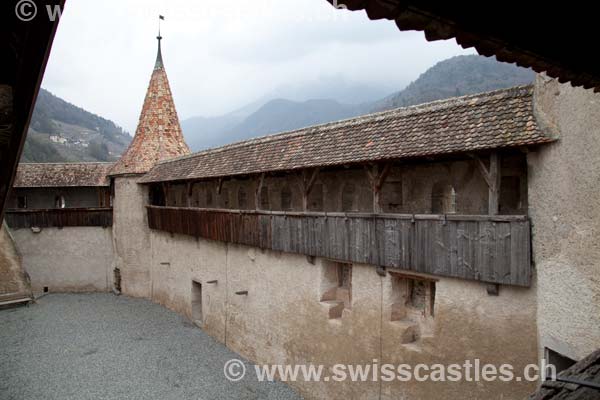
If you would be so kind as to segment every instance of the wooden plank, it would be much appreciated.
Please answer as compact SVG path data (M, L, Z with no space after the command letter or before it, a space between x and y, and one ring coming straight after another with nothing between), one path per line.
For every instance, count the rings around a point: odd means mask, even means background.
M530 243L529 222L516 219L509 222L494 222L490 218L481 220L468 219L464 221L433 219L409 220L356 217L352 214L340 216L300 216L281 213L235 213L201 209L158 207L148 207L148 221L150 228L198 236L210 239L342 261L397 268L413 271L417 273L460 278L490 283L529 286L531 271L529 249Z

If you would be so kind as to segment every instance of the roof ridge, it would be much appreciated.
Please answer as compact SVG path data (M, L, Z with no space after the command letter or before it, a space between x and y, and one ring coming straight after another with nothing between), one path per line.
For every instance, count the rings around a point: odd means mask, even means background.
M530 95L533 90L533 84L528 84L473 94L447 98L405 107L371 113L340 120L309 126L297 129L259 136L213 148L203 150L190 154L162 161L156 164L166 164L192 158L203 155L216 153L256 143L264 143L277 141L307 134L312 130L322 129L331 129L341 125L350 127L373 121L380 117L399 116L409 114L417 115L422 112L427 112L433 109L440 110L454 106L462 102L477 98L485 98L481 100L491 100L500 97L507 97L514 96L518 94L525 95L525 91Z

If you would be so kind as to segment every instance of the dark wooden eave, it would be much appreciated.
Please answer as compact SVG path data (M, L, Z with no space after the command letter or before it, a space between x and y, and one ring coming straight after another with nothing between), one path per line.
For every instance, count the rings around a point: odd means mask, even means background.
M574 86L580 86L600 92L600 63L596 62L592 45L597 36L597 17L591 9L564 3L544 5L533 2L504 1L500 2L443 2L427 0L414 1L396 0L336 0L326 0L333 4L353 10L365 10L370 19L387 19L395 21L400 30L413 30L424 31L426 39L430 41L455 38L462 47L473 47L484 56L496 56L498 60L531 68L537 72L544 72L563 83L569 81Z
M32 21L26 22L19 20L16 16L15 11L16 1L10 0L0 1L0 87L4 87L3 93L4 103L0 110L0 221L2 220L6 198L13 182L17 165L21 155L29 124L58 23L58 19L53 22L49 19L46 10L46 6L64 5L64 0L47 0L43 2L37 1L38 15Z

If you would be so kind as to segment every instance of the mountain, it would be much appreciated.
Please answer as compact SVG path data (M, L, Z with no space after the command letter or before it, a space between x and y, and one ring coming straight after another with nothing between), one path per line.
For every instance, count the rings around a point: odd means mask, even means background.
M365 110L365 106L342 104L334 100L317 99L300 102L283 99L277 99L269 102L236 126L228 131L228 139L241 140L249 136L254 137L266 134L282 132L342 119L346 119L360 114Z
M113 122L96 115L56 97L45 89L41 89L33 112L31 121L21 160L23 162L64 162L87 161L112 161L118 159L131 140L130 135Z
M477 55L469 55L467 56L457 56L438 63L424 73L415 81L410 84L403 90L373 104L372 112L380 111L409 106L459 96L478 93L532 83L536 74L532 70L518 67L514 65L499 62L494 58L489 58Z
M352 104L357 105L376 101L393 92L395 88L390 85L385 86L381 85L363 83L350 81L340 76L324 76L313 81L298 83L291 83L278 88L264 96L262 100L280 99L284 99L301 102L311 99L331 99L343 104Z
M291 85L279 89L272 93L279 94L287 93L286 97L268 101L262 99L243 109L218 117L207 118L197 117L182 121L182 127L186 139L193 152L251 138L309 126L381 111L453 97L532 83L535 75L533 71L477 55L454 57L437 63L404 89L384 98L380 91L380 100L370 101L379 89L366 89L367 85L353 85L331 79L343 86L336 90L332 88L329 80L321 81L322 87L330 91L331 97L327 99L327 92L312 85L303 88L299 85ZM303 95L322 95L321 100L302 99ZM361 95L361 90L367 91Z

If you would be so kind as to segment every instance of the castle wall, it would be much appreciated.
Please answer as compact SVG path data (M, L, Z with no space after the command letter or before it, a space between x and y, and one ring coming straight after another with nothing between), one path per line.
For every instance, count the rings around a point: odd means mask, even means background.
M109 291L112 287L112 273L114 257L111 228L93 227L66 227L61 229L57 228L43 228L37 233L29 229L19 229L11 231L22 258L23 267L31 277L31 285L34 292L41 292L45 286L52 292L80 292Z
M518 372L525 364L537 362L535 289L501 287L500 297L488 296L484 284L444 278L435 280L435 289L427 291L427 301L431 301L432 311L415 312L413 308L403 309L407 299L399 291L404 277L395 273L380 277L372 265L352 265L350 299L339 314L332 317L332 305L323 299L337 280L331 278L331 268L337 263L317 258L312 265L306 257L151 231L152 253L153 300L194 320L198 315L193 280L201 284L203 329L235 351L257 363L290 364L372 364L375 358L381 363L401 364L436 363L448 364L478 358L484 363L513 364ZM306 398L335 398L374 399L410 398L444 399L453 398L498 398L497 393L503 393L504 398L522 398L535 389L535 384L521 382L480 384L465 382L447 384L431 382L405 382L382 383L369 381L358 383L345 382L293 383ZM248 295L236 295L243 291L248 291Z
M23 294L29 294L31 290L28 280L23 269L21 257L13 238L5 223L0 223L0 296L4 295Z
M121 289L124 294L136 297L150 298L152 292L150 235L147 220L147 213L145 207L148 203L148 187L136 183L140 176L131 176L127 177L118 177L114 179L115 196L113 202L113 230L116 267L120 270L122 281Z
M559 141L529 154L529 199L533 230L533 255L537 272L538 328L541 349L547 347L575 360L579 360L600 347L600 282L597 277L600 266L600 162L600 94L538 76L535 94L537 119L549 129L560 132Z

